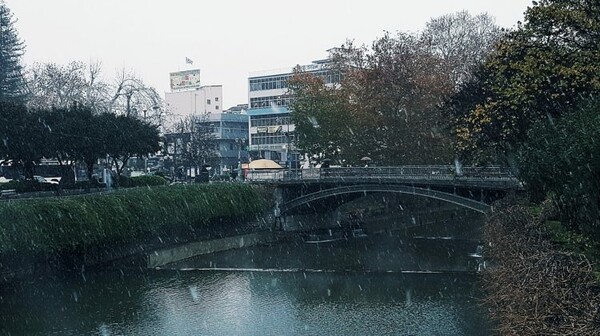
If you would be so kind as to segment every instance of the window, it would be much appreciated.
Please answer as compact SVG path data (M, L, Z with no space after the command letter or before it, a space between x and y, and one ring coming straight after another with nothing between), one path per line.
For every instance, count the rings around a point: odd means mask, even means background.
M274 105L279 106L289 106L293 98L287 95L283 95L281 96L270 96L254 98L250 98L250 108L268 108Z
M211 104L211 100L209 99L207 99L207 104L210 105Z
M219 109L219 105L216 105L215 108L217 111Z
M291 77L291 73L287 75L270 77L255 78L251 78L249 81L250 91L270 90L275 89L282 89L287 88L287 80Z
M271 126L286 125L291 124L291 119L289 114L281 114L277 116L268 115L260 116L253 116L250 120L252 127L267 126Z
M251 134L251 141L253 145L267 145L271 144L276 145L280 145L287 144L293 142L294 135L291 132L288 136L279 134L266 134Z
M219 102L219 97L215 97L214 101L215 99L215 102Z

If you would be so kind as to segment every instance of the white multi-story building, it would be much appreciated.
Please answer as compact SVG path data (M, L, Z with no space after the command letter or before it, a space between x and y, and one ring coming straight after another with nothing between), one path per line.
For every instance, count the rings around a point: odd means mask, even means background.
M238 167L240 160L245 158L244 144L246 143L248 135L248 117L245 113L245 105L239 105L228 110L223 110L223 94L222 85L201 85L199 68L175 72L170 74L171 92L165 92L165 101L167 110L169 114L169 118L165 135L165 146L171 157L173 164L185 164L184 159L181 155L181 147L192 138L189 130L176 129L175 125L189 117L193 117L197 127L209 128L214 137L214 144L216 152L214 157L206 158L207 163L215 166L214 172L221 173L227 168L232 169ZM189 167L186 176L199 167L191 167L192 163L188 162Z
M291 120L289 107L293 97L289 95L287 82L293 74L293 68L281 69L251 73L249 79L249 108L247 112L250 124L249 131L250 144L249 148L253 156L272 160L284 165L290 165L298 160L298 154L294 145L295 127ZM334 78L326 65L331 61L327 60L312 61L311 64L300 66L303 71L324 77L326 84L337 82L340 78Z
M222 85L210 85L208 86L202 86L190 90L169 92L165 94L166 107L173 117L177 119L183 119L188 116L195 115L201 115L213 113L222 113Z
M165 99L166 107L171 119L171 124L175 124L178 121L190 116L194 116L223 112L223 93L222 85L211 85L201 86L200 79L200 69L189 70L176 72L170 74L171 84L171 92L165 93Z

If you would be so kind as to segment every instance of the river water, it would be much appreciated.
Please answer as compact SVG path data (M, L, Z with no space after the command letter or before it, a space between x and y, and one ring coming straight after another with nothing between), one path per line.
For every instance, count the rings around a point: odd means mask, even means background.
M337 240L340 233L325 231L274 244L216 253L169 265L163 269L146 271L120 270L65 275L15 283L0 288L0 335L488 335L490 330L478 303L478 276L472 272L478 265L472 254L477 250L477 242L449 236L408 235L390 232L348 235L347 239Z

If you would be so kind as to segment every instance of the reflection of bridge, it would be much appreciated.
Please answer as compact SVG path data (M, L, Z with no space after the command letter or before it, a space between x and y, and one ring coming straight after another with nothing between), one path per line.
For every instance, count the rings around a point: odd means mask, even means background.
M455 204L486 214L490 209L489 203L510 191L522 189L522 185L506 167L464 167L458 175L452 166L400 166L398 167L372 167L349 168L341 167L295 170L255 170L248 173L247 178L251 183L274 185L279 189L276 213L285 214L294 211L303 206L331 198L354 194L381 193L381 192L407 194L440 200Z

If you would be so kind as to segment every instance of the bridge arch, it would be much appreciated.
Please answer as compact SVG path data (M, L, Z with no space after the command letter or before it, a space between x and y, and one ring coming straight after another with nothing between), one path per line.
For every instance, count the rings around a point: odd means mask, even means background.
M403 185L374 185L357 185L336 187L304 195L288 202L284 203L280 206L280 213L284 215L294 209L318 200L340 195L358 193L387 192L405 194L419 196L448 202L454 204L485 214L491 212L492 208L490 205L464 197L449 193L440 191Z

